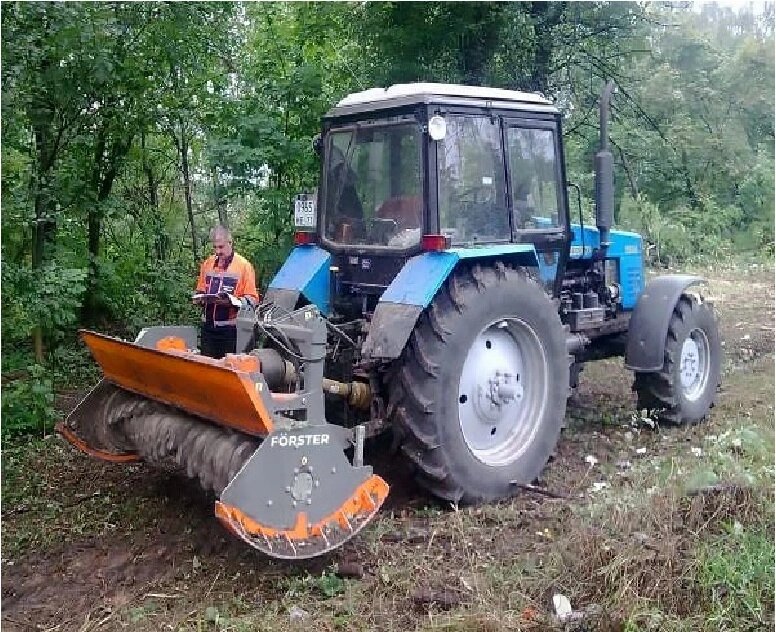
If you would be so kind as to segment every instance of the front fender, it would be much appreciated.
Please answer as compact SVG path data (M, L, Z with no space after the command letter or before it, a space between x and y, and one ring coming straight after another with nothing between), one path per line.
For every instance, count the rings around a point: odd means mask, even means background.
M362 347L362 355L366 358L391 360L399 357L422 311L426 309L450 274L461 261L474 259L485 262L498 259L528 266L539 266L539 261L533 244L504 244L491 246L451 249L439 252L428 252L415 256L408 261L382 295L373 315L368 334Z
M663 367L666 338L673 310L683 292L690 286L705 282L702 277L690 275L668 275L654 278L640 295L630 319L625 359L625 367L633 371L646 372L659 371Z

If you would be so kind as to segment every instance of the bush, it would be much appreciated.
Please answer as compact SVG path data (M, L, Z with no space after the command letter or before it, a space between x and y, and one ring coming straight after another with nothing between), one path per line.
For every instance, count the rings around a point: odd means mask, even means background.
M170 260L160 264L156 262L123 258L116 261L103 260L100 264L98 286L101 302L104 307L106 321L126 335L134 334L143 327L154 325L190 324L196 319L196 312L189 299L194 290L196 279L192 263Z
M260 290L269 283L286 258L292 246L293 225L291 209L293 192L289 190L266 190L256 196L256 200L240 230L234 236L241 252L255 267L257 284Z
M3 310L2 331L5 344L29 339L35 326L41 326L47 344L53 345L60 341L73 326L77 323L85 289L86 269L65 267L53 261L37 271L24 266L6 262L2 267L2 304Z
M728 257L735 252L757 252L766 256L773 252L774 244L772 225L766 222L752 223L742 231L743 212L739 206L720 204L711 197L702 198L697 208L681 206L668 210L663 210L643 196L639 194L636 199L625 197L621 200L618 216L618 226L641 233L654 247L654 258L661 264L674 265Z
M35 433L43 434L52 430L56 414L54 406L54 396L53 381L50 373L44 366L37 364L31 364L26 367L26 375L3 384L2 393L2 433L4 437L20 434Z

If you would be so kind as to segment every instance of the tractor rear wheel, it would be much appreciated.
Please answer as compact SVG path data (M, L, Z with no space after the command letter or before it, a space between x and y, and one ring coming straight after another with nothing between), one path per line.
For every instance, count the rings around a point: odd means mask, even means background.
M706 416L713 404L720 381L721 361L721 344L715 316L712 307L694 295L683 294L675 306L670 322L665 344L664 365L659 372L636 372L633 388L637 393L639 410L645 409L662 421L677 424L698 422Z
M419 319L390 386L389 413L402 438L402 450L415 466L418 483L438 497L463 504L505 498L517 492L520 484L529 483L539 475L554 450L563 423L569 391L569 358L565 333L556 308L544 290L523 270L498 265L461 270L451 277Z

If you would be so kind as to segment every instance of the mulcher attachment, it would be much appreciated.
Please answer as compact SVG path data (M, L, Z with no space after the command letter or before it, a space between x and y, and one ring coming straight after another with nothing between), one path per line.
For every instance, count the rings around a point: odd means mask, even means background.
M373 517L388 495L388 485L362 463L363 433L326 423L324 414L323 365L326 348L326 324L314 307L307 307L275 320L264 316L261 326L294 347L290 352L303 359L300 376L303 387L289 393L271 392L256 355L236 354L217 361L193 352L192 332L181 328L152 328L144 331L134 344L89 332L81 334L106 377L57 429L67 440L91 456L115 462L141 460L182 470L221 496L214 507L217 517L232 532L247 543L275 558L311 558L336 548L355 535ZM355 457L352 465L344 453L353 444Z
M337 547L352 537L372 518L387 496L389 486L367 466L353 467L343 453L349 444L346 430L338 426L327 424L310 426L301 429L275 432L270 434L240 472L229 484L216 504L216 515L230 530L252 546L274 557L283 558L305 558L320 555Z

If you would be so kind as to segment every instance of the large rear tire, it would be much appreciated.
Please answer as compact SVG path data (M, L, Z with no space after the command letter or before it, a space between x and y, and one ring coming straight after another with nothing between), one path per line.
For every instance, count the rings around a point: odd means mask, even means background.
M390 385L389 414L402 439L402 450L415 466L418 483L436 496L464 504L505 498L519 491L518 485L531 482L540 474L555 448L564 419L569 388L570 357L567 350L565 332L555 306L543 289L522 269L515 270L499 264L456 271L421 316L402 355Z
M683 294L675 306L670 322L665 344L664 365L659 372L636 372L633 388L637 393L639 411L645 409L662 421L677 424L701 422L713 406L720 381L721 367L721 344L716 320L712 307L691 294Z

